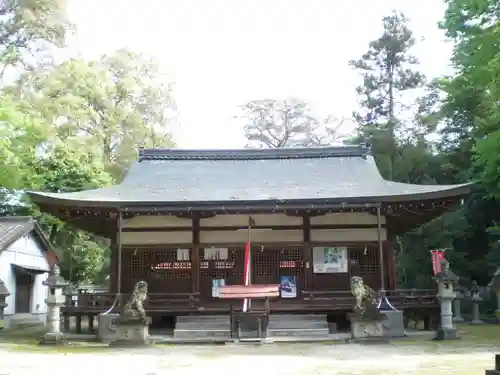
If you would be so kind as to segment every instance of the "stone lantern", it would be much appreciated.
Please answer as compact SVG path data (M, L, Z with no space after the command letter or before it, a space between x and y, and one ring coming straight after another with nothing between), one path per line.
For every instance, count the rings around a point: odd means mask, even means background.
M478 287L477 281L473 280L472 285L470 290L471 294L472 312L472 319L470 323L473 324L484 324L484 323L480 318L480 303L482 302L482 298L481 298L479 286Z
M60 274L60 270L57 264L56 264L51 267L51 271L46 281L42 283L49 287L49 295L45 301L48 311L48 330L44 335L40 344L52 345L56 345L64 343L64 335L60 329L60 307L66 303L63 290L68 284Z
M497 304L495 314L497 322L498 323L500 324L500 267L499 267L494 274L489 284L487 285L494 291L496 298L496 302Z
M4 311L5 307L7 307L6 299L10 294L10 293L6 286L4 282L0 279L0 329L4 329Z
M450 270L448 261L445 259L441 262L443 270L434 277L438 284L438 290L437 297L440 302L441 316L440 325L436 333L434 340L446 340L458 338L458 330L454 327L452 319L453 315L452 308L452 302L456 297L456 293L454 289L455 285L458 281L458 277Z

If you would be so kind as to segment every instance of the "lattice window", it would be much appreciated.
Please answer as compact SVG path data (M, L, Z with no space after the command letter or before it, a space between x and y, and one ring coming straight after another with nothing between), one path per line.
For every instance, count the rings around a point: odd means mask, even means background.
M155 293L169 291L183 291L191 289L192 266L190 261L189 250L183 250L183 260L179 260L179 249L164 249L142 248L137 248L133 249L126 249L123 253L123 285L126 290L131 290L136 281L145 280L150 284L150 292Z
M366 247L360 248L350 249L349 255L349 259L351 267L356 267L361 275L376 274L379 272L380 266L378 260L378 252L376 247L371 245L367 245Z
M289 248L283 249L280 253L280 258L279 269L286 269L293 272L297 276L302 274L303 267L302 266L303 260L302 262L303 257L302 248ZM289 273L291 272L286 272Z
M237 264L238 260L241 256L241 249L232 248L228 248L227 252L228 256L228 259L216 259L210 256L207 256L208 259L205 258L206 255L204 249L201 249L201 254L200 264L201 276L216 278L226 278L230 275L236 276L240 275L237 269Z
M254 268L254 276L274 276L277 272L277 268L279 264L279 258L280 256L278 251L268 251L264 250L254 252L253 262Z
M139 252L136 250L132 251L130 251L126 253L128 256L128 262L129 276L136 278L144 277L144 270L142 266L143 262L143 254Z

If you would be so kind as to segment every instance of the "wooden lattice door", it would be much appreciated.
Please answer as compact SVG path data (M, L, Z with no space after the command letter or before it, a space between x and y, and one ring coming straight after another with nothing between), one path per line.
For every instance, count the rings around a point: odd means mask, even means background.
M207 251L200 249L200 299L205 301L215 299L212 294L213 280L224 280L224 285L232 285L243 284L244 268L244 248L233 248L221 251L222 257L214 257Z
M148 289L151 294L158 293L190 293L192 290L192 274L190 256L190 250L186 249L164 249L136 248L134 249L127 249L123 254L123 260L122 291L126 293L132 292L135 283L140 280L144 280L148 282Z
M288 276L287 280L293 279L296 285L297 297L299 296L301 288L303 288L305 275L303 265L304 265L302 248L290 248L274 249L262 248L253 250L253 274L252 283L257 284L281 284L282 278Z
M378 250L377 246L369 244L365 246L351 247L349 250L349 265L350 263L349 272L350 276L361 276L366 284L377 291L380 287L380 266Z

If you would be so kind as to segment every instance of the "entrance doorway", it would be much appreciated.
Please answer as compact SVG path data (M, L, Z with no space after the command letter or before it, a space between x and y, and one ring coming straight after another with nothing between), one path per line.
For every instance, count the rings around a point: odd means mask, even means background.
M282 298L296 298L300 297L300 292L304 285L303 256L301 248L267 248L253 249L253 270L252 284L282 284Z
M15 306L15 313L31 313L30 309L33 290L34 282L34 276L26 272L16 269L15 272L16 285Z

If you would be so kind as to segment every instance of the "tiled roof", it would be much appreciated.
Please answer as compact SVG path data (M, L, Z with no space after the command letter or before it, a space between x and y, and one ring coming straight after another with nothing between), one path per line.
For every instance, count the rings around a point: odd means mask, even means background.
M19 239L34 229L35 221L30 217L21 217L9 216L7 217L0 217L0 251L6 248Z
M7 248L19 239L31 232L40 243L44 251L44 253L50 265L57 263L62 258L60 254L56 252L43 232L37 223L36 220L28 216L5 216L0 218L0 252Z
M229 204L239 202L273 201L282 203L291 202L324 200L330 202L369 202L406 201L463 195L469 192L471 184L451 185L417 185L400 183L384 180L380 174L373 158L365 147L345 147L270 149L218 150L142 149L138 161L133 164L123 182L115 186L79 192L57 194L30 192L33 201L70 206L121 206L147 204L160 204L165 205L183 203L197 204L204 203Z

